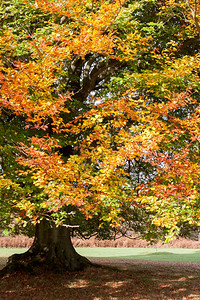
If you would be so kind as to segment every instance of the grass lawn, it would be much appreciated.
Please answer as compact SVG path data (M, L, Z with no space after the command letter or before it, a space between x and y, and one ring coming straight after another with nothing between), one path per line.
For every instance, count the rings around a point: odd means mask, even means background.
M192 249L170 248L109 248L111 247L103 248L89 248L86 247L82 248L76 248L77 252L84 256L91 258L100 258L121 259L138 260L161 261L191 263L200 263L200 249ZM15 253L22 253L26 251L26 248L0 248L0 258L5 258Z
M23 271L14 272L0 279L0 299L11 300L47 300L51 299L60 300L107 300L111 299L128 300L178 300L185 299L200 300L200 249L176 249L132 248L76 248L79 253L88 257L93 261L103 265L102 267L97 268L92 266L81 272L67 272L63 274L56 274L46 270L38 270L35 276ZM0 268L4 265L7 258L10 254L23 252L27 249L4 248L0 248Z
M200 249L192 249L170 248L77 248L77 250L81 255L89 257L109 258L120 259L140 260L161 261L177 262L192 263L200 263Z

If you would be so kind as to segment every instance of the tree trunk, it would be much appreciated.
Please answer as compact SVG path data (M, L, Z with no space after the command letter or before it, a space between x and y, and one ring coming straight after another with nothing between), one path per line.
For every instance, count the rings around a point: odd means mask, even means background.
M70 236L70 228L64 226L60 226L56 227L55 224L50 224L50 222L46 220L42 220L36 226L35 238L33 243L30 249L26 252L22 254L15 254L8 258L8 262L2 273L6 272L9 270L15 270L20 268L24 268L31 272L34 272L34 267L38 265L51 269L58 272L65 271L78 271L91 264L88 259L78 254L72 244Z

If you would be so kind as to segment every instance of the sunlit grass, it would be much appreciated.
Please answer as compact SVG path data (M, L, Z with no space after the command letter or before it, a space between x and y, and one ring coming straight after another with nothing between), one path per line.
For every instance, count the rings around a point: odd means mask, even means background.
M77 252L84 256L94 258L99 258L122 259L139 260L162 261L190 263L200 263L200 249L192 249L170 248L110 248L112 247L106 248L100 247L96 248L80 247L81 248L76 248ZM26 248L0 248L0 257L7 257L15 253L22 253L26 251Z

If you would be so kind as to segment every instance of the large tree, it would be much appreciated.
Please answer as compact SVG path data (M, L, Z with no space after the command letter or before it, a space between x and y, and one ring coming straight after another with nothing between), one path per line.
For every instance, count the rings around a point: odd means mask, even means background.
M2 1L1 12L0 53L0 104L1 108L0 127L3 133L0 138L1 179L0 188L1 217L3 227L22 228L28 230L32 225L35 229L35 239L33 245L24 255L11 257L7 269L20 264L38 263L70 270L78 270L88 264L88 260L77 254L70 240L71 231L84 237L95 233L100 238L112 238L118 233L124 234L130 229L140 233L145 239L163 238L168 240L181 233L199 226L200 213L199 206L199 124L199 43L198 10L196 2L182 1L178 4L174 1L60 1L52 0L40 1Z

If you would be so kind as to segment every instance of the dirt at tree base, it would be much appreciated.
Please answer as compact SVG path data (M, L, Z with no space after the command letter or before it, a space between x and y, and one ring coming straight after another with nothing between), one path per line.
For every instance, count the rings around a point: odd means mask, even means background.
M67 272L63 274L58 274L45 270L41 270L35 276L23 271L14 272L1 279L0 284L0 299L10 300L39 299L47 300L48 299L58 299L70 299L105 300L109 299L130 300L150 300L154 299L161 300L167 299L168 300L189 299L196 300L200 300L200 287L199 283L200 273L200 266L192 264L163 263L139 261L129 262L127 267L127 260L122 260L112 263L108 261L100 259L97 261L95 258L94 262L102 263L104 266L96 268L92 266L80 272Z

